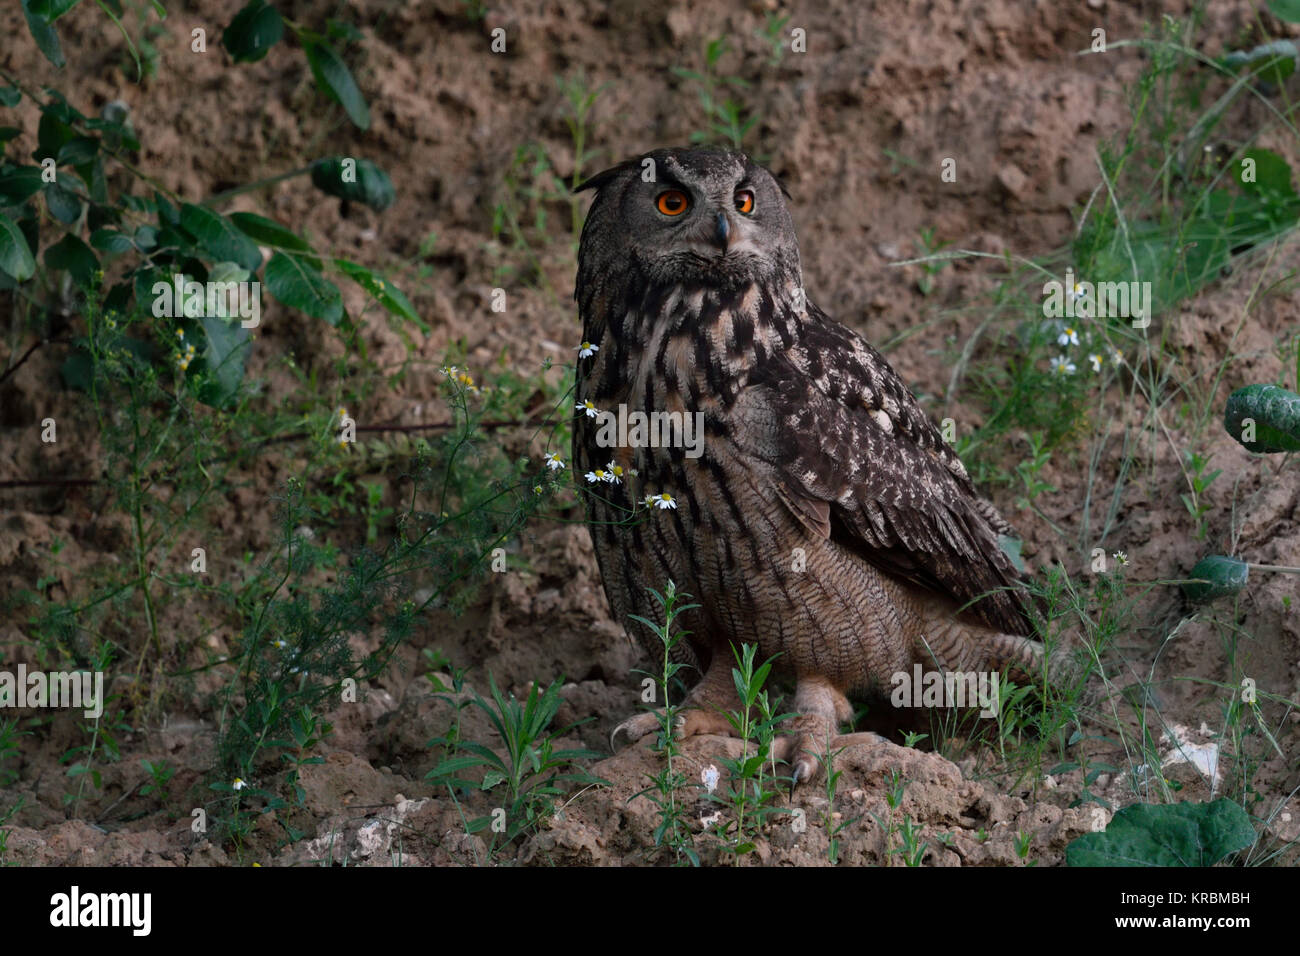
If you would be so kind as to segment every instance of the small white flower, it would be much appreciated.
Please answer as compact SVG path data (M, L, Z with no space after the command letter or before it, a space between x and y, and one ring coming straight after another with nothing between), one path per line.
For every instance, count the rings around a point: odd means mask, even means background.
M623 468L612 461L606 467L606 477L604 480L609 483L616 484L620 483L623 475Z
M1112 556L1120 565L1127 565L1128 561L1126 553L1121 551L1115 551Z
M282 649L287 646L286 642L282 639L275 639L271 641L272 645L278 649Z
M1058 344L1062 346L1078 345L1079 341L1077 333L1075 329L1066 326L1062 331L1057 340Z
M591 400L585 400L575 405L576 410L585 411L587 418L593 418L597 417L598 411L594 404Z
M719 771L715 765L711 764L701 770L701 780L707 792L712 793L717 787L719 780Z
M544 459L545 464L547 468L554 472L564 468L565 464L557 452L547 453Z
M458 370L457 366L451 365L453 366L443 366L440 370L443 375L453 378Z
M647 508L657 507L661 510L677 509L677 503L669 493L662 493L660 494L650 494L645 496L644 501Z
M1123 364L1123 353L1117 348L1112 348L1112 363L1116 366Z
M584 340L578 348L580 358L587 358L589 357L599 350L599 347Z
M231 785L234 790L239 791L248 787L249 785L241 778L235 778Z
M602 469L597 469L586 473L585 478L590 483L605 482L609 480L606 476L606 472Z
M1087 358L1091 364L1094 373L1100 373L1103 362L1102 355L1094 353Z
M1058 356L1051 361L1052 372L1067 374L1073 374L1077 367L1064 356Z
M539 484L534 486L533 489L534 494L539 495L543 494L543 486Z

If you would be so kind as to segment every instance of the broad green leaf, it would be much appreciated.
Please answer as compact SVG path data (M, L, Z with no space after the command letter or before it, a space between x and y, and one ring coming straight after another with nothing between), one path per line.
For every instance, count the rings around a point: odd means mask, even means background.
M313 184L326 193L346 200L361 202L377 211L383 211L395 200L395 192L390 179L384 171L368 160L334 157L318 159L310 166Z
M200 247L218 261L232 261L250 270L259 269L262 263L261 253L256 244L224 217L205 207L187 203L182 205L180 215L180 225L195 237Z
M362 130L368 129L370 121L368 106L351 73L341 58L328 44L321 42L307 42L303 48L318 86L341 104L352 122Z
M231 55L234 62L256 62L265 57L271 47L282 39L284 28L283 21L278 11L261 0L253 0L240 10L222 35L222 44Z
M1219 62L1225 67L1235 72L1239 72L1244 68L1250 69L1263 81L1279 84L1294 72L1300 51L1292 40L1276 40L1255 47L1249 51L1232 51L1222 57Z
M31 11L49 23L53 22L76 6L82 0L31 0L30 5Z
M1257 384L1237 389L1229 397L1225 405L1224 426L1229 435L1249 451L1259 453L1274 453L1300 450L1300 395L1273 385Z
M412 322L428 332L428 327L420 318L407 297L398 288L359 264L343 259L333 259L336 268L363 288L383 307L391 314Z
M60 117L62 111L58 108L59 104L45 106L38 122L38 148L33 154L34 159L56 158L64 145L75 138L76 134L72 127Z
M248 280L252 273L248 270L236 263L228 261L214 263L208 270L207 281L216 283L241 282Z
M58 150L56 162L58 166L78 166L90 162L97 155L99 147L99 141L93 137L75 136L63 144Z
M152 226L146 225L142 225L136 228L134 235L134 240L136 244L142 251L147 252L156 247L158 243L158 230Z
M207 345L202 355L208 376L201 384L197 392L199 400L213 407L224 407L233 403L244 377L246 364L252 342L250 330L243 328L239 321L219 316L205 316L200 319Z
M337 325L343 316L342 298L337 286L327 280L301 256L277 252L272 256L265 269L264 277L268 291L277 299L289 307L297 309L313 317L322 319L332 325Z
M18 226L6 216L0 214L0 268L20 282L30 279L35 271L35 261L27 242Z
M42 54L57 68L62 68L66 63L57 34L47 21L31 9L33 0L22 0L23 12L31 34Z
M306 240L270 219L255 214L243 212L235 212L230 215L230 219L236 227L260 245L264 245L279 251L299 252L313 254L312 248ZM316 268L320 268L319 260L311 255L307 256Z
M80 239L69 233L64 236L60 241L47 249L44 254L44 261L49 268L68 272L76 283L83 288L90 288L93 282L95 272L99 269L99 263L93 251Z
M1197 867L1212 866L1227 856L1253 845L1258 837L1250 816L1234 801L1223 798L1209 803L1186 802L1169 805L1134 804L1117 812L1104 832L1085 834L1068 845L1066 852L1067 865L1074 867L1126 866Z
M1245 587L1249 574L1249 565L1240 559L1217 555L1211 555L1199 560L1189 573L1188 577L1195 580L1182 584L1181 589L1189 600L1198 603L1206 602L1219 597L1236 594Z
M45 185L44 194L47 208L52 216L59 221L69 225L77 222L81 215L83 201L79 196L56 181ZM71 176L66 171L63 176Z
M11 108L17 105L21 100L22 95L20 90L16 87L0 87L0 106Z
M117 231L105 228L94 230L90 238L90 244L93 248L115 255L134 249L134 244L129 237Z
M1268 0L1267 7L1280 20L1291 23L1300 23L1300 0Z
M1296 199L1296 192L1291 182L1292 175L1290 166L1284 158L1275 152L1260 148L1253 148L1245 151L1237 166L1237 177L1244 191L1271 193L1275 194L1275 198L1283 201ZM1253 167L1252 182L1245 179L1245 169Z
M10 166L0 172L0 207L18 205L24 202L42 188L41 171L37 166Z

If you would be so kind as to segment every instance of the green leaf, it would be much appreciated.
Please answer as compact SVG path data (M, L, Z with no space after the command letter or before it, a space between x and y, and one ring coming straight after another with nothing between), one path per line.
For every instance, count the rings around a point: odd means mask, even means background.
M1292 40L1276 40L1271 42L1259 45L1247 52L1233 51L1222 57L1219 61L1223 66L1235 72L1239 72L1244 68L1250 69L1263 81L1279 84L1294 72L1300 51Z
M45 185L44 194L47 208L52 216L59 221L70 225L77 222L80 218L83 204L80 196L56 182Z
M154 227L147 225L142 225L136 228L134 235L134 240L136 244L142 251L147 252L154 248L158 245L158 230Z
M31 10L33 0L22 0L23 12L31 34L42 54L57 68L62 68L66 63L57 34L46 20Z
M342 106L353 123L362 130L368 129L370 120L367 104L350 72L340 57L328 44L321 42L309 42L303 47L317 84Z
M214 283L243 282L249 279L252 273L237 263L226 261L222 261L212 265L208 270L207 281Z
M93 137L75 136L63 144L58 150L56 160L57 166L79 166L93 160L98 153L99 141Z
M425 779L432 780L456 775L465 770L469 770L482 765L482 758L471 756L460 756L446 759L436 767L425 775Z
M200 247L218 261L232 261L250 270L261 268L262 260L261 253L256 244L224 217L205 207L186 203L181 206L180 225L195 237Z
M421 319L404 293L386 280L377 276L367 268L345 259L333 259L334 264L342 273L362 287L384 308L391 314L414 323L426 332L430 329Z
M390 179L383 170L368 160L336 157L318 159L312 164L311 173L313 184L324 192L342 199L361 202L377 211L384 211L395 199L395 192Z
M253 0L241 9L223 33L222 44L231 55L234 62L257 62L266 56L270 48L280 41L283 35L284 23L277 9L260 0Z
M243 328L239 322L220 316L204 316L200 319L207 345L202 357L208 376L202 380L197 392L199 400L213 407L226 407L234 402L244 377L247 359L251 350L252 340L250 330Z
M0 268L20 282L25 281L33 276L35 271L35 260L26 240L18 226L6 216L0 214Z
M238 229L257 243L282 251L313 253L312 247L307 241L274 221L256 214L241 212L235 212L230 215L230 219ZM320 269L319 260L313 257L312 261L315 268Z
M1240 559L1217 555L1211 555L1200 559L1187 576L1194 580L1182 584L1181 588L1187 599L1198 604L1220 597L1236 594L1245 587L1249 574L1249 565Z
M322 319L332 325L337 325L343 316L342 298L337 286L327 280L303 257L291 254L277 252L271 258L266 267L264 275L268 291L277 299L289 307L297 309L313 317Z
M61 111L56 104L43 109L38 125L38 148L33 154L33 158L40 160L57 157L64 145L75 138L76 134L70 125L60 118Z
M1292 172L1290 166L1282 156L1269 150L1260 148L1252 148L1243 153L1237 172L1243 191L1270 194L1267 198L1284 201L1296 199L1296 193L1291 181ZM1253 161L1253 181L1246 181L1242 176L1246 167L1245 160Z
M1274 453L1300 450L1300 395L1273 385L1256 384L1237 389L1229 397L1225 405L1224 426L1229 435L1249 451L1259 453Z
M16 87L0 87L0 106L11 108L18 105L21 100L22 95L20 90Z
M1134 804L1117 812L1104 832L1085 834L1068 845L1066 852L1067 865L1074 867L1124 866L1211 866L1229 855L1254 845L1257 835L1250 816L1234 801L1224 798L1208 803L1181 803L1169 805Z
M42 188L41 171L37 166L10 166L0 173L0 207L18 205L24 202Z
M115 255L134 249L134 244L129 237L119 232L110 229L102 228L96 230L91 234L90 243L93 248Z
M481 790L486 791L491 789L507 779L505 774L497 770L490 770L485 773L480 786Z
M41 17L50 24L76 6L81 0L31 0L30 5L31 12Z
M1300 0L1268 0L1267 7L1277 18L1285 22L1294 23L1300 23Z
M94 274L99 268L98 260L94 253L82 240L71 234L66 234L60 241L46 250L44 254L44 261L49 268L68 272L76 283L83 288L90 288L93 282Z

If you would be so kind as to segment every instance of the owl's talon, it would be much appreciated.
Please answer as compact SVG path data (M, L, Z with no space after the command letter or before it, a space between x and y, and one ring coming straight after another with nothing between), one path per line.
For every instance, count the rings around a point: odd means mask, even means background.
M612 732L610 738L611 752L618 753L616 741L619 734L623 733L626 737L629 745L635 743L655 730L662 726L662 712L648 711L633 715L617 725Z

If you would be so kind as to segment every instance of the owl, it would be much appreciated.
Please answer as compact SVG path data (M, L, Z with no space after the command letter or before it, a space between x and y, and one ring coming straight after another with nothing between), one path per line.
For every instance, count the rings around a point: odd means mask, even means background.
M731 673L734 646L753 644L794 682L793 718L776 748L797 783L811 779L828 749L880 740L873 735L837 733L852 714L848 693L883 689L918 664L933 671L1033 673L1043 661L1043 646L1030 638L1032 609L1019 572L998 541L1013 530L976 491L959 458L885 359L857 334L820 311L804 289L798 243L783 189L771 173L740 152L705 149L658 149L603 171L577 188L596 191L581 236L575 294L586 340L577 364L573 451L576 474L585 478L586 518L611 610L656 660L664 651L655 634L630 622L632 614L662 621L662 611L648 589L672 583L699 605L677 620L691 634L677 646L677 659L699 673L677 727L680 736L733 732L723 714L740 709ZM637 740L659 728L660 715L643 711L620 724L614 735Z

